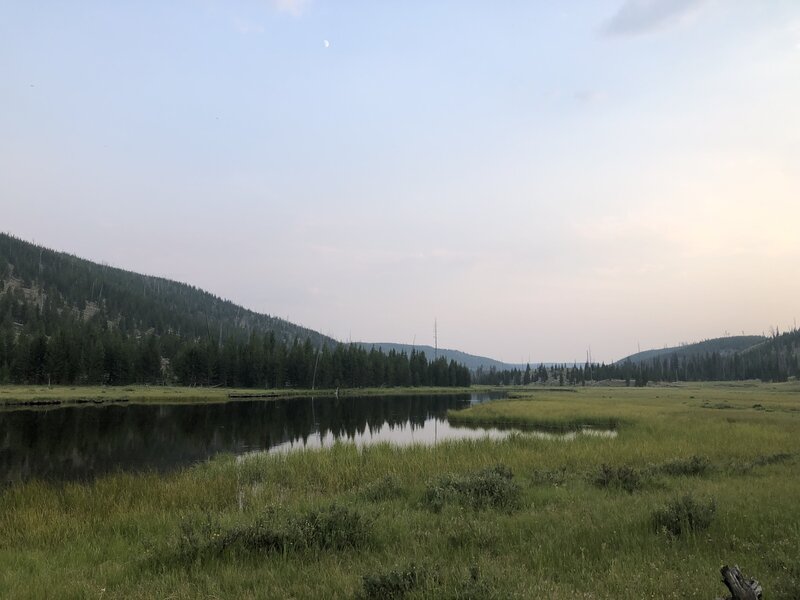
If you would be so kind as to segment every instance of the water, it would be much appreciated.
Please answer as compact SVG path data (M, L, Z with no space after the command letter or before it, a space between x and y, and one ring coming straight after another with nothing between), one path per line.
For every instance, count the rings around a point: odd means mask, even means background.
M449 409L459 409L505 396L501 394L464 394L460 395L430 395L235 401L213 404L117 404L0 410L0 485L37 478L58 481L89 480L104 474L119 471L169 471L209 459L218 453L227 452L244 457L265 452L276 453L327 447L340 440L362 445L384 442L400 445L437 443L445 440L485 438L500 439L520 430L512 428L476 427L458 427L448 424L446 414ZM585 428L576 431L525 431L520 433L545 440L571 441L582 435L616 437L616 431Z
M108 472L153 470L165 472L203 461L223 451L239 455L265 451L280 452L331 445L337 440L352 441L360 445L386 441L398 444L433 443L447 439L504 436L508 431L451 427L446 420L446 410L462 408L501 396L485 394L411 396L234 401L222 404L154 404L63 406L40 409L19 409L0 411L0 484L39 478L58 481L89 480Z

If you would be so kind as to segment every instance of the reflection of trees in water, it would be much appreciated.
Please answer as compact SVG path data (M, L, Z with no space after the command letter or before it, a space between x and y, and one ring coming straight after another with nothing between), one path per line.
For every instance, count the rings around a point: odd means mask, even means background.
M444 415L448 409L463 407L468 403L468 396L405 396L400 397L328 398L232 402L228 404L95 406L0 412L0 483L37 477L65 480L85 479L116 470L168 470L206 459L220 452L240 453L250 450L265 449L287 442L306 441L318 432L323 436L350 439L388 424L391 428L422 427L427 419Z

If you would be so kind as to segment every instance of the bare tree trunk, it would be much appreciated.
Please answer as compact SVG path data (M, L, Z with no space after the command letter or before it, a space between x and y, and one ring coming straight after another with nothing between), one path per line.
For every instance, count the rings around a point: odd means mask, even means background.
M724 565L721 570L722 580L732 595L726 600L762 600L762 588L758 581L751 579L746 579L737 565L732 568Z

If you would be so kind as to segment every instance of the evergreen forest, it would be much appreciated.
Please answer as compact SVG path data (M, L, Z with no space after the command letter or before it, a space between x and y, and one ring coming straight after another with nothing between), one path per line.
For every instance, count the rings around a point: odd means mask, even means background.
M0 234L0 383L35 384L170 384L265 388L313 388L396 386L469 386L471 374L466 367L444 358L429 360L423 352L382 352L352 344L345 344L279 318L252 312L187 284L125 271L33 245L6 234Z
M673 382L730 381L759 380L770 382L784 382L792 378L800 377L800 329L783 333L775 331L771 337L742 351L727 353L714 351L710 352L679 353L675 351L636 361L628 359L613 364L565 364L528 366L524 369L503 369L477 370L473 375L473 383L488 385L525 385L531 383L538 383L554 385L584 385L590 381L624 381L625 385L643 386L650 382Z

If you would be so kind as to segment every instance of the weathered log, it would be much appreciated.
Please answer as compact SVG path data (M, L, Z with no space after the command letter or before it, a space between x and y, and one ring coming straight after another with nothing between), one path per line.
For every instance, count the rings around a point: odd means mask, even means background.
M762 600L763 593L762 588L758 581L751 579L746 579L737 565L732 568L724 565L721 569L722 580L732 595L725 600Z

